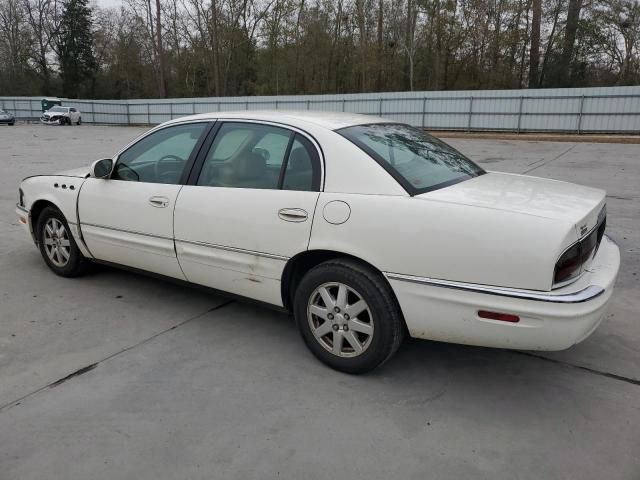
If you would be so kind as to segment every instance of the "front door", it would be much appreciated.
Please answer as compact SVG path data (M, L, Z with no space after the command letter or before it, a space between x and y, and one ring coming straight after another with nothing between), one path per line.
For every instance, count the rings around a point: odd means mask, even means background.
M210 148L199 160L199 173L179 193L175 211L175 239L179 262L185 275L189 281L282 306L280 280L288 258L307 249L315 206L318 199L321 171L318 150L305 135L282 127L252 122L225 122L220 125Z
M173 239L173 212L178 195L209 124L201 122L170 126L155 131L138 141L118 156L114 169L109 179L88 178L79 192L79 218L83 237L92 255L97 259L129 266L173 277L184 279L175 254Z

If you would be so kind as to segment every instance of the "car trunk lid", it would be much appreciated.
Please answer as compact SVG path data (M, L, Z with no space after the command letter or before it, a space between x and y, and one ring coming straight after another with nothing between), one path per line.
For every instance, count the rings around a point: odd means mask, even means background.
M606 193L604 190L583 186L561 181L529 176L505 173L488 172L483 175L448 187L416 196L426 200L469 205L470 206L507 211L546 218L567 221L576 227L578 237L582 237L598 223L598 215L604 206Z

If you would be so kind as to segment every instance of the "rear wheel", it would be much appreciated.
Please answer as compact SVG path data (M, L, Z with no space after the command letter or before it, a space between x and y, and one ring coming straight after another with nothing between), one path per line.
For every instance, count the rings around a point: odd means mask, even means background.
M37 235L39 248L45 262L52 271L58 275L66 277L73 277L84 273L89 262L82 254L78 248L69 228L68 224L63 214L56 207L48 207L43 210L38 219L37 226Z
M81 117L79 117L77 123L78 126L81 125Z
M404 326L400 310L388 285L379 273L358 262L347 259L324 262L311 270L303 277L296 291L294 303L294 313L298 327L307 346L317 358L334 369L349 373L365 373L381 365L394 355L403 339Z

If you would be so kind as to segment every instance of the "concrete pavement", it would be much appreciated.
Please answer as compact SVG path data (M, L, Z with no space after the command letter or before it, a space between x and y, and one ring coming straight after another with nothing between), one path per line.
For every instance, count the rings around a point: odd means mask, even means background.
M60 279L47 270L34 246L25 239L14 214L18 183L24 176L82 166L114 152L145 129L89 126L61 128L36 125L0 128L0 410L0 479L85 479L338 478L511 478L640 479L640 202L640 145L454 139L450 142L487 169L533 174L608 189L608 232L621 246L623 265L607 318L590 339L564 352L531 354L409 340L391 362L371 375L356 377L340 374L320 365L304 347L290 319L285 315L168 282L104 267L81 279Z

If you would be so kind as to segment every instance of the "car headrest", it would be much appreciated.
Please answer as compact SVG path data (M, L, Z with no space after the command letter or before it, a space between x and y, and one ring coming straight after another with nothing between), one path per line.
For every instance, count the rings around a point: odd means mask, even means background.
M251 152L238 157L234 163L234 175L239 180L256 180L264 177L266 173L267 167L265 158L261 155L255 152Z

